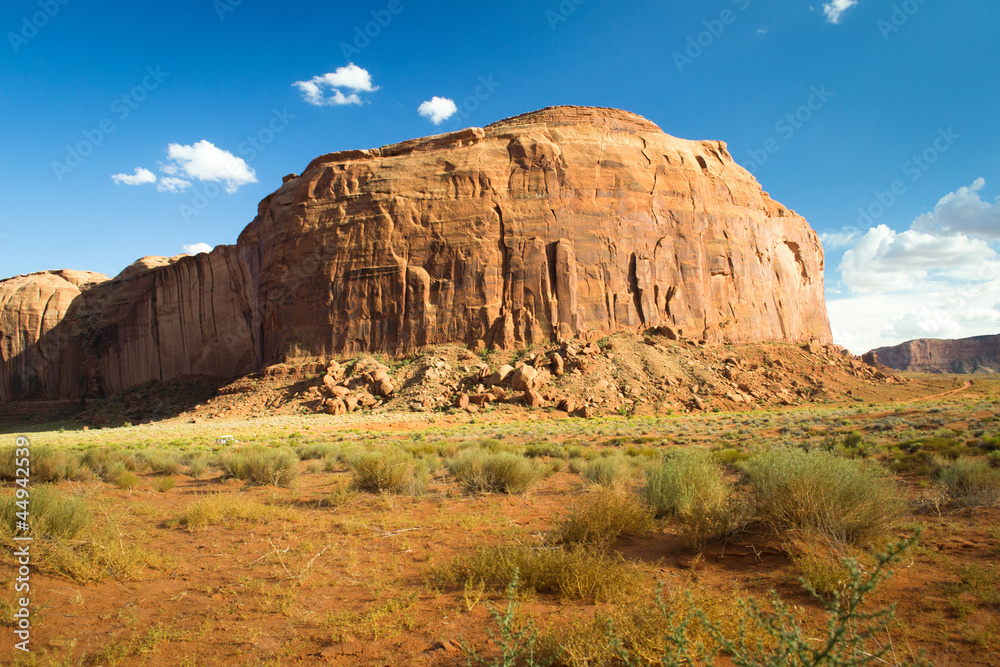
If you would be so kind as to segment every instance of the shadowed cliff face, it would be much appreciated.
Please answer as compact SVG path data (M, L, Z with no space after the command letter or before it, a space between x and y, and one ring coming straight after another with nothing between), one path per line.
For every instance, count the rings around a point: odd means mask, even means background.
M919 372L968 374L975 373L993 373L1000 372L1000 335L994 336L980 336L962 339L921 339L906 342L896 346L879 348L873 351L876 355L879 362L894 369Z
M54 316L58 323L32 338L23 305L2 301L4 400L26 396L67 397L82 386L111 393L145 381L195 374L233 377L276 362L327 357L360 351L401 352L435 344L477 340L506 348L573 336L593 338L618 330L669 326L686 337L733 342L831 340L823 293L823 255L817 236L803 219L769 198L749 173L735 164L722 142L692 142L672 138L641 117L614 109L551 108L479 128L368 150L323 155L260 204L258 215L233 245L196 257L142 260L115 279L79 293ZM33 355L31 348L48 335L58 342L59 381L51 380L53 357ZM22 332L8 345L8 330Z

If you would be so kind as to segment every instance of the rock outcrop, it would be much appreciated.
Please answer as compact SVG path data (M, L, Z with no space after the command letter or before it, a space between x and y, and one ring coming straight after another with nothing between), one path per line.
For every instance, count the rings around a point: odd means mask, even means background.
M5 402L26 397L58 398L78 395L82 352L75 338L62 324L67 313L83 292L108 279L102 274L80 271L62 270L23 275L0 281L0 400Z
M363 351L398 353L449 342L508 348L570 338L594 339L619 330L659 329L671 337L733 342L831 340L823 293L823 253L816 234L802 218L770 198L719 142L677 140L637 115L610 109L557 107L462 131L374 149L325 154L260 203L257 216L236 243L195 257L142 259L114 279L61 297L61 310L35 329L18 324L35 305L11 301L6 294L22 287L0 283L4 400L20 397L71 397L80 392L113 393L142 382L190 374L232 377L279 362L325 359Z
M1000 335L989 335L958 339L920 339L906 342L895 346L878 348L872 351L878 362L894 369L906 371L963 374L1000 372Z

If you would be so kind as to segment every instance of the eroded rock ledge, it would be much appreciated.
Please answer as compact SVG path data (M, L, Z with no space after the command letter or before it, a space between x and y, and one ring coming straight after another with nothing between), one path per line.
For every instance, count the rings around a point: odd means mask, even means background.
M734 162L722 141L680 141L638 115L611 109L554 107L479 127L383 147L323 155L265 199L236 244L193 257L142 259L113 280L93 276L77 286L60 271L0 281L0 399L63 398L117 392L145 381L189 375L238 376L273 364L299 359L327 359L363 351L400 353L435 344L478 342L505 348L571 338L593 339L616 331L665 327L678 337L735 342L831 340L823 293L823 253L816 234L801 217L770 198L748 172Z

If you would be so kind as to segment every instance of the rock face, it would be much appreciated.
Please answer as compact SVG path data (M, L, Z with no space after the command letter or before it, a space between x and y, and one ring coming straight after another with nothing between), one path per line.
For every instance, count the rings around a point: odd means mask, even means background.
M924 339L909 341L896 346L879 348L872 351L880 363L898 370L937 373L955 373L960 374L1000 372L1000 335L980 336L956 340Z
M24 397L58 398L76 395L80 390L80 374L72 371L81 367L82 355L75 339L61 324L67 312L84 291L107 280L103 274L66 270L30 274L0 281L0 400L5 402Z
M397 353L449 342L513 347L575 337L591 339L616 331L664 327L675 337L734 342L831 340L823 293L823 253L817 237L806 221L771 199L749 173L735 163L722 142L676 140L642 117L616 110L558 106L490 125L369 150L322 155L265 200L237 243L196 257L146 259L71 299L49 327L8 347L8 322L22 317L23 305L2 306L4 400L25 396L71 396L80 388L107 394L142 382L188 374L235 376L278 362L323 359L361 351ZM18 357L58 328L49 356ZM7 281L0 283L0 299L7 299Z

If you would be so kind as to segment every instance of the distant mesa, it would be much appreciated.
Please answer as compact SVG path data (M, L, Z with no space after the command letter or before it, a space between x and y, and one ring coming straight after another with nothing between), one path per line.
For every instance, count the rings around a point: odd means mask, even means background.
M1000 335L986 335L960 339L924 339L912 340L895 346L878 348L872 351L880 363L896 370L934 373L977 374L990 374L1000 372Z
M484 344L507 349L566 338L595 339L613 332L662 328L675 337L734 343L831 341L823 287L823 252L817 236L804 219L772 199L719 141L688 141L670 137L643 117L615 109L553 107L476 128L370 149L321 155L259 204L258 214L234 244L195 256L142 259L111 280L96 274L58 270L0 281L0 400L110 395L141 383L192 374L234 378L280 362L332 359L364 351L397 354L445 343Z

